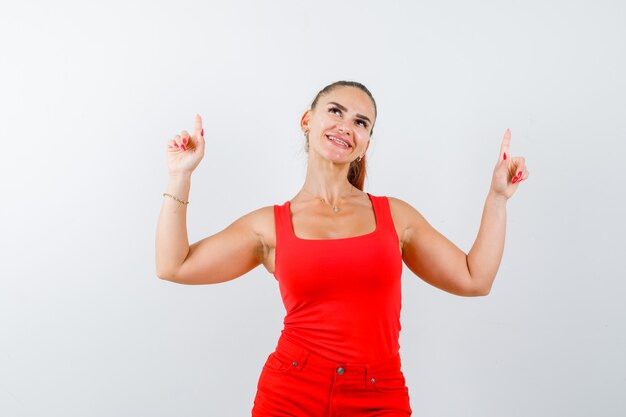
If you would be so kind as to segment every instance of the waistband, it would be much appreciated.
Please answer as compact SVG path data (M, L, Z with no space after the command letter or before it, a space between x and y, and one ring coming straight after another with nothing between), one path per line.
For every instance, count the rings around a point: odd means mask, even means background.
M330 370L334 371L342 367L341 373L362 375L364 373L387 370L399 370L401 366L401 360L399 352L390 358L380 361L365 363L336 362L325 358L315 354L294 341L290 340L281 335L277 345L276 350L286 354L303 365L312 366L326 370Z

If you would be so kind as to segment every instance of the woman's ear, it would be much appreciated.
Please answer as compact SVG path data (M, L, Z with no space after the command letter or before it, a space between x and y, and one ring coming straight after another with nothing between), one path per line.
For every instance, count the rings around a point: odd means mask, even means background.
M300 123L301 128L304 133L308 133L309 129L309 123L311 110L309 109L307 110L306 110L302 116Z

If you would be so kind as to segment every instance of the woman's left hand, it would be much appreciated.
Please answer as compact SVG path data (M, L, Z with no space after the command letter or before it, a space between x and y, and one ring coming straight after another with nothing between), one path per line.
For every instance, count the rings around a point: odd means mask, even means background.
M494 169L491 186L491 192L504 197L508 199L514 194L518 187L520 182L528 178L529 173L526 167L525 158L520 156L512 157L509 150L511 134L508 128L504 135L501 146L498 162Z

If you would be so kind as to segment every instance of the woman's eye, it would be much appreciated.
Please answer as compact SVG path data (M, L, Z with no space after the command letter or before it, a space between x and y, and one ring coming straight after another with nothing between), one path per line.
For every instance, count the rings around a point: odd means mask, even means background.
M329 110L329 112L334 114L337 115L341 115L341 110L335 107L331 107Z
M357 124L364 128L368 127L367 126L367 123L365 121L361 120L357 120Z

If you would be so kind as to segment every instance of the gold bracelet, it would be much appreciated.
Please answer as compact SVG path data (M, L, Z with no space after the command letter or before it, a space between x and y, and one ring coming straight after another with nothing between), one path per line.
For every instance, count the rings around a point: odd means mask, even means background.
M163 193L163 196L167 196L173 199L179 203L179 207L180 205L181 204L186 205L190 202L189 201L185 201L181 200L176 197L172 195L167 193Z

